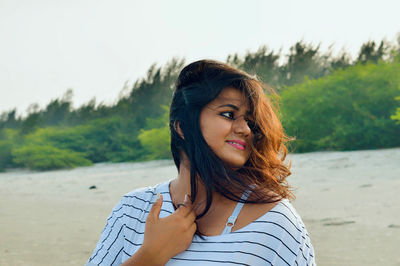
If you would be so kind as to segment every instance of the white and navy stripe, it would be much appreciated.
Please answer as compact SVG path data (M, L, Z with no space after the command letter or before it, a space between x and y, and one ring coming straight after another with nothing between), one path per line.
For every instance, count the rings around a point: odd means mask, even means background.
M260 265L305 265L310 266L315 265L314 252L309 236L300 217L288 200L283 200L270 211L248 225L236 231L226 234L201 238L195 235L191 245L186 251L179 254L170 260L166 265L249 265L253 266ZM135 190L125 195L119 203L114 207L93 253L86 265L119 265L135 253L143 242L145 221L152 205L155 201L157 192L163 194L164 199L160 214L161 218L170 215L174 210L169 192L169 181L150 188Z

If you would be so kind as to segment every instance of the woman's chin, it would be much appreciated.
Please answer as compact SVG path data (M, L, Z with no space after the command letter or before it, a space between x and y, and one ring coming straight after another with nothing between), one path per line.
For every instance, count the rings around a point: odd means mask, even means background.
M238 170L244 166L245 164L246 163L241 161L239 162L235 161L235 162L230 161L230 162L225 161L226 165L236 171L237 170Z

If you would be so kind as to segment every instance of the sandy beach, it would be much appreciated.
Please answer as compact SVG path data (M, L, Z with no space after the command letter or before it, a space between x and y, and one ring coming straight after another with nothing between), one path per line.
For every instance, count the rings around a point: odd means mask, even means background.
M83 265L93 250L112 208L124 194L135 188L156 184L175 177L177 172L171 160L137 163L99 164L89 167L46 172L34 172L22 170L13 170L0 174L0 266L34 265ZM305 222L315 249L318 265L326 266L371 265L400 266L400 148L383 150L342 152L320 152L289 155L292 162L292 174L288 180L293 187L296 198L293 203ZM88 188L96 185L96 189Z

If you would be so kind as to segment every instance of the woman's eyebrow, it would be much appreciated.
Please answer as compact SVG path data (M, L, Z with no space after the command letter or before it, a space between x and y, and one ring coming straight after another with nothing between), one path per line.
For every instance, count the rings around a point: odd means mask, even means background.
M219 106L216 108L226 107L230 107L236 110L240 110L238 109L240 108L232 104L224 104Z

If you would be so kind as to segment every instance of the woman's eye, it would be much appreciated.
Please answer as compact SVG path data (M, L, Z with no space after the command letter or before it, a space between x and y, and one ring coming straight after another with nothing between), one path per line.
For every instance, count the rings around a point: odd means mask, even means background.
M234 119L234 115L233 112L224 112L220 114L222 116L230 119Z

